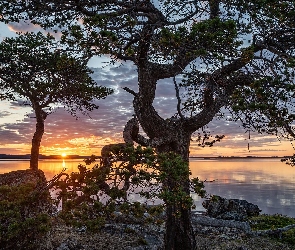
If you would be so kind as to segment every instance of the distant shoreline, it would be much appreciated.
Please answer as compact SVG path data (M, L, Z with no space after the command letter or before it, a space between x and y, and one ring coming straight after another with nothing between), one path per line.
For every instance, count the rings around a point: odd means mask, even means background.
M292 156L225 156L212 156L214 157L206 156L191 156L190 159L212 160L219 160L240 159L275 159L288 158ZM44 155L40 155L39 158L40 160L45 159L55 159L59 160L76 159L85 159L90 157L90 156L70 155L65 156L67 157L63 157L60 155L48 155L50 156ZM16 155L4 154L0 154L0 161L3 160L30 160L30 155Z
M89 156L71 155L68 155L64 157L60 155L48 155L50 156L43 155L39 155L39 158L40 160L45 159L56 159L60 160L73 159L85 159L91 157ZM4 154L0 154L0 161L3 160L30 160L30 155L16 155Z
M190 159L198 159L211 160L209 159L220 160L237 159L276 159L289 158L292 156L227 156L209 157L197 157L191 156Z

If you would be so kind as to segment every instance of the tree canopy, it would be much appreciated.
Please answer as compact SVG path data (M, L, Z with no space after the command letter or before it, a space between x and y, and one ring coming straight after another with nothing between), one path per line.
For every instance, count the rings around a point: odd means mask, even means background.
M218 0L193 2L172 0L154 1L107 1L67 2L39 0L13 3L4 0L1 6L4 20L18 21L26 18L46 28L63 31L63 38L71 46L78 43L83 49L88 48L91 54L109 53L114 59L129 60L135 63L139 69L145 67L154 77L153 84L143 90L145 100L152 103L156 86L158 80L184 74L186 80L179 84L185 95L181 100L182 112L190 115L191 130L196 130L207 124L225 104L229 104L237 119L241 119L243 123L262 131L273 131L277 124L278 115L282 118L281 122L289 124L293 121L292 107L285 104L292 101L294 56L294 3L290 1L224 1ZM172 80L170 87L174 88Z
M32 142L31 161L31 168L38 168L38 160L39 148L44 129L44 122L47 116L57 107L62 105L65 109L73 115L77 115L77 112L87 113L99 107L94 102L94 100L104 98L113 91L108 88L100 86L90 77L91 72L87 65L87 58L76 56L59 48L53 36L49 35L44 35L40 32L38 33L26 33L15 38L5 38L0 44L0 87L1 99L16 100L21 100L23 104L30 105L33 109L35 113L37 122L36 129Z
M2 1L0 8L3 21L17 21L26 19L43 27L63 32L62 40L70 46L77 45L89 55L109 54L115 60L132 61L138 69L138 87L124 89L134 96L133 104L136 117L148 138L139 135L133 136L133 140L141 145L155 147L158 153L171 151L181 155L184 160L188 161L190 141L193 133L206 125L220 113L221 108L228 107L235 120L241 120L246 129L253 129L263 132L276 133L278 127L289 127L293 123L295 34L294 20L295 6L294 1L257 0L243 1L220 0L198 1L181 0L93 1L34 1ZM193 233L189 217L190 211L176 204L167 207L166 236L166 249L194 249ZM153 105L157 86L162 78L171 80L171 88L175 89L175 96L179 102L175 109L175 115L166 120L158 114ZM182 180L183 191L189 193L188 180ZM172 191L176 184L167 177L166 184ZM175 209L181 211L179 218L174 216Z
M87 66L87 59L74 55L62 50L55 41L53 36L47 35L43 35L40 31L36 34L32 33L26 33L15 38L6 38L0 45L0 53L1 61L0 76L2 97L6 98L16 99L21 98L33 106L36 101L41 108L45 108L52 109L51 104L63 105L70 113L75 114L79 111L84 113L99 107L93 101L104 97L112 92L110 89L98 85L90 76L92 72Z

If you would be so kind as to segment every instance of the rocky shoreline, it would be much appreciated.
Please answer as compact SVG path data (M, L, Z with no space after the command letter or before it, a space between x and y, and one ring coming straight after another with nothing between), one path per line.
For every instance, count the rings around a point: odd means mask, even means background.
M63 225L59 222L55 222L51 230L43 239L38 249L39 250L113 250L117 249L136 250L158 250L163 249L164 241L163 242L165 229L163 224L160 226L152 225L124 224L125 223L106 224L99 233L89 233L86 228L74 228ZM197 249L204 250L224 249L255 250L265 249L276 250L290 250L295 247L274 240L268 237L256 236L245 231L244 228L238 228L229 226L206 226L199 223L200 219L210 218L204 215L194 214L192 219L197 243Z
M163 249L165 228L163 224L159 225L147 224L140 224L140 221L128 220L121 214L117 220L108 223L103 226L99 232L95 233L90 232L86 227L76 228L65 225L63 221L56 215L51 217L51 228L42 238L32 242L36 246L35 250L115 250L119 249L134 250L158 250ZM200 214L196 213L192 215L192 223L194 228L197 246L196 249L205 250L223 249L256 250L264 249L277 250L283 250L295 249L295 245L291 246L260 235L252 231L250 225L245 218L249 215L253 215L259 213L259 208L255 205L244 201L233 199L228 200L220 197L215 197L211 202L207 201L205 205L207 209L207 214ZM47 184L45 177L42 171L36 172L29 170L17 171L6 174L0 175L0 185L16 186L26 183L33 183L35 191L43 189ZM48 199L49 193L32 205L37 209L36 213L45 212L50 214L52 212L50 208ZM240 217L241 221L237 220Z

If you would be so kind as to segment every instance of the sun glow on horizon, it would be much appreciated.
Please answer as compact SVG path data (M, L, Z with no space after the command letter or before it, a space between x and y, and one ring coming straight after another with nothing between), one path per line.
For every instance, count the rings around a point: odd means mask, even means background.
M66 153L62 153L61 155L64 159L67 155Z

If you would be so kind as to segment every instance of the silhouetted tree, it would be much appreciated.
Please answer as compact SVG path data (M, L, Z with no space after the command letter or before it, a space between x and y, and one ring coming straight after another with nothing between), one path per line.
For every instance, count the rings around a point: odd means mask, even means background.
M33 136L31 149L30 168L35 170L38 169L38 160L40 144L44 131L44 124L45 120L55 106L52 105L64 105L62 106L74 116L78 110L85 114L99 107L93 101L96 99L104 98L109 94L113 92L110 89L97 85L90 76L91 71L87 66L87 58L75 56L66 51L58 50L58 46L53 36L45 35L40 32L36 34L32 33L28 33L12 38L5 38L0 45L0 84L1 98L11 100L20 100L33 108L36 117L36 130Z
M132 89L124 88L134 96L133 104L136 118L148 137L133 134L133 140L141 145L154 147L158 153L171 152L177 153L188 163L190 142L193 133L208 124L220 111L222 107L228 107L236 120L242 121L245 128L257 129L262 132L266 128L268 132L281 125L271 111L281 116L285 123L290 124L294 117L290 115L291 106L286 104L292 102L294 94L294 74L293 76L295 35L294 19L295 5L294 1L253 0L245 1L218 0L202 1L170 0L156 1L148 0L128 1L35 1L16 2L4 1L0 6L3 20L17 21L23 18L25 12L30 20L46 28L51 27L63 29L63 38L70 46L77 44L95 55L110 54L114 60L132 61L138 70L138 85ZM167 205L167 213L165 244L166 249L195 249L195 240L190 218L190 208L180 203ZM176 114L167 120L161 117L154 107L155 91L160 79L170 79L178 102L175 108ZM171 191L177 184L168 174L164 183ZM189 195L189 176L187 175L181 185L184 192ZM176 83L180 76L184 80L180 83Z

